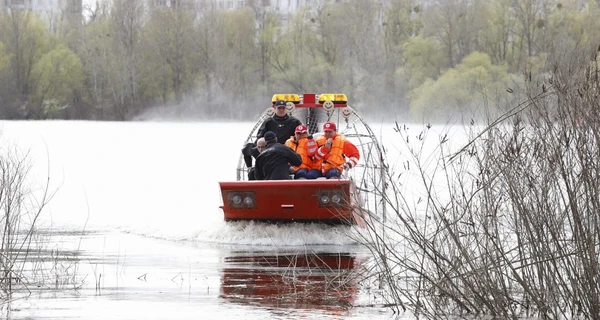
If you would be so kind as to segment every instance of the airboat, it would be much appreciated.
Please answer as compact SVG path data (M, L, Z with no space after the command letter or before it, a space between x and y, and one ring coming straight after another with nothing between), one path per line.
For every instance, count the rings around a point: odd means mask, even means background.
M241 146L255 141L260 127L264 120L274 115L276 100L285 100L287 113L294 116L307 126L310 134L316 139L323 134L320 130L325 122L334 121L337 125L337 131L356 145L362 156L357 166L344 172L340 179L331 179L319 178L315 180L272 180L248 181L247 174L248 170L241 154L237 167L237 181L219 181L223 204L221 206L225 221L251 220L271 223L290 222L314 222L332 224L356 225L365 229L365 220L373 217L375 212L379 212L382 204L381 195L385 193L385 168L383 148L379 143L373 131L348 103L346 95L339 93L327 93L323 94L306 93L302 94L275 94L272 98L272 104L262 114Z

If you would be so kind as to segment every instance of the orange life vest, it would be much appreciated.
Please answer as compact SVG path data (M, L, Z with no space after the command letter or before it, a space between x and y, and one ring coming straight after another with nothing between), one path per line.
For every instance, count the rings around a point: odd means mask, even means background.
M323 174L326 174L330 169L334 168L338 168L342 173L343 169L342 165L346 162L345 161L343 154L344 149L345 137L341 135L336 134L333 140L331 148L328 153L323 156L322 160L314 162L321 162L321 168L316 169L321 169ZM324 136L320 136L317 142L317 145L321 146L325 145L327 138Z
M313 167L313 160L309 153L309 149L316 149L316 142L312 139L302 138L297 142L294 137L290 137L284 144L289 147L301 156L302 160L302 164L299 166L294 168L296 171L301 168L312 169Z

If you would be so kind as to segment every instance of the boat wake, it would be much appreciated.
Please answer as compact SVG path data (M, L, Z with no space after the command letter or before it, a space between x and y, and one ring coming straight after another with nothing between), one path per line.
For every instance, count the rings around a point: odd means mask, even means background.
M358 244L351 235L355 228L343 225L337 226L333 226L315 223L298 223L272 224L250 221L237 221L235 222L223 222L217 227L198 233L194 240L207 243L241 245L281 247L288 247L326 245L342 246Z
M158 229L149 227L144 228L139 226L132 228L121 226L112 228L121 232L138 235L143 237L173 241L185 241L211 244L274 247L329 246L338 246L359 245L354 234L361 231L354 226L340 225L333 226L320 223L291 223L275 224L251 221L238 221L232 222L214 221L203 226L187 230L167 228Z

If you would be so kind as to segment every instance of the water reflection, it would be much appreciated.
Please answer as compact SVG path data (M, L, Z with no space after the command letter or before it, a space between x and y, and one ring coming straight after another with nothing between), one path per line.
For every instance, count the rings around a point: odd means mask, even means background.
M314 253L273 254L257 253L236 255L225 258L224 265L222 272L220 298L232 303L292 309L318 309L339 312L345 311L354 304L358 294L358 286L356 280L357 261L354 254L344 253Z

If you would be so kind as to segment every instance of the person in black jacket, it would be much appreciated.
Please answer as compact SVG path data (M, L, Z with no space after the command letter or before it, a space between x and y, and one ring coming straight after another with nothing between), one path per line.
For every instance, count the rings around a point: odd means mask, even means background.
M253 161L252 158L256 159L261 152L266 148L266 142L263 136L263 138L258 139L255 147L250 143L246 145L242 151L244 155L244 160L247 167L248 173L248 180L256 180L255 175L255 169L252 164Z
M301 156L288 147L277 142L277 138L274 132L270 131L267 131L264 136L267 143L266 147L260 155L256 159L256 161L254 173L257 180L287 180L291 179L290 174L290 166L299 166L302 164L302 160Z
M257 133L257 141L248 143L242 148L242 152L245 163L249 171L252 166L252 157L256 158L258 156L257 145L258 138L263 138L265 133L269 131L276 133L278 143L284 144L286 140L295 135L295 128L302 123L300 120L292 116L287 114L286 107L286 101L282 100L277 100L275 103L276 110L274 115L263 122Z
M287 114L286 107L286 102L283 100L277 100L275 104L276 109L275 113L272 117L265 120L261 126L258 131L257 137L261 139L267 131L271 131L275 133L277 137L277 141L281 144L284 144L286 140L295 135L295 129L298 125L302 124L301 121L293 116Z

